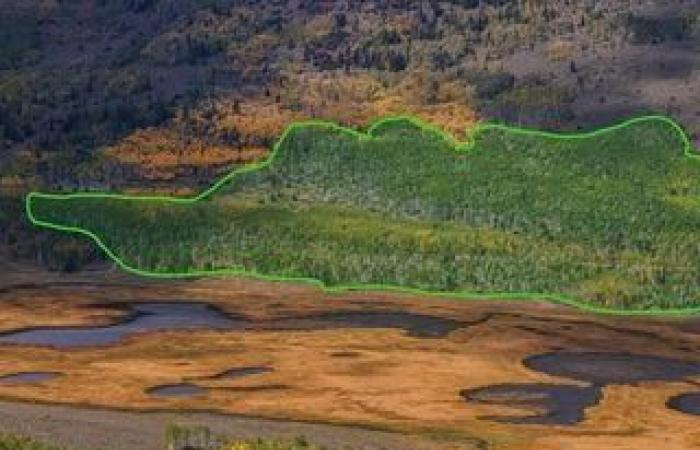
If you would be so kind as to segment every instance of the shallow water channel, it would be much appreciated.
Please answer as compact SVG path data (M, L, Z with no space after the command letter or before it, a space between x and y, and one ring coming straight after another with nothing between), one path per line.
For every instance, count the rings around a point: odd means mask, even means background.
M19 372L0 376L0 385L9 385L32 384L39 383L51 380L62 375L58 372Z
M172 384L155 386L145 391L150 395L156 397L190 397L198 395L203 395L207 393L207 389L190 383L179 383L177 384Z
M373 312L339 311L308 316L256 321L244 317L226 313L206 303L190 303L132 303L126 305L127 315L118 323L107 326L39 327L11 332L0 335L0 343L48 346L63 348L106 345L114 344L136 333L159 331L191 329L226 330L317 330L337 328L395 328L404 330L409 336L425 338L441 338L456 329L469 324L441 317L401 312Z

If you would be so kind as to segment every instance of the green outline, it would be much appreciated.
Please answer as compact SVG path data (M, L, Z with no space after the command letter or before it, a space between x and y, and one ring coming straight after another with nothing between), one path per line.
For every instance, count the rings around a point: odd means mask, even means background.
M163 279L175 279L224 276L245 277L268 281L305 283L318 287L329 294L350 291L388 291L454 299L493 300L548 301L552 303L572 306L591 313L636 316L663 315L683 315L700 314L700 307L676 308L625 309L590 305L571 296L559 294L528 292L514 293L485 293L465 291L451 292L430 291L393 285L355 284L328 286L318 279L312 278L276 276L239 269L222 269L186 272L153 272L131 267L118 257L96 234L83 228L66 226L40 220L35 217L31 208L31 199L38 198L61 200L80 198L113 198L125 200L169 202L179 204L192 204L209 197L240 174L262 169L272 163L276 157L281 144L289 133L298 128L313 126L318 126L347 134L361 140L372 138L375 130L385 123L396 121L408 121L424 132L433 133L452 144L456 152L469 152L475 145L475 136L486 130L495 129L525 135L564 140L586 139L624 128L641 122L660 121L671 126L681 137L684 147L684 156L700 161L700 155L693 153L691 140L680 124L669 117L661 115L647 115L629 119L620 123L590 131L574 133L561 133L510 126L498 123L486 123L477 125L469 133L466 141L460 142L446 132L415 117L407 116L396 116L386 117L375 122L364 133L332 122L313 120L290 124L274 144L271 154L264 160L232 170L198 195L190 197L146 196L93 192L65 194L28 193L25 199L25 213L33 225L62 232L80 234L91 238L108 257L124 271L144 277Z

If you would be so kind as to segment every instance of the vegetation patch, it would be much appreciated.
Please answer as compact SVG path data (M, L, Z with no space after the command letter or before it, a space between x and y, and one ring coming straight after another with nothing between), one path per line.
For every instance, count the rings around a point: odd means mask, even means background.
M242 440L229 440L215 436L207 427L183 427L172 425L166 429L166 440L168 449L177 450L301 450L323 450L327 447L314 445L301 436L291 440L265 439L261 438ZM77 450L77 449L40 442L24 436L6 435L0 435L0 450Z
M630 310L681 309L700 306L700 255L699 238L700 212L691 200L699 194L700 164L689 154L690 142L679 126L666 117L644 117L590 133L563 135L492 125L475 129L468 144L455 143L448 135L410 119L392 118L378 122L364 133L321 122L295 124L286 130L267 161L233 172L194 198L138 197L98 194L51 195L30 194L26 208L34 224L90 236L123 268L144 275L168 277L237 274L321 280L326 286L390 286L465 295L494 293L521 296L550 293L554 299L579 299L589 306Z
M11 435L0 434L0 450L77 450L61 446L39 442L27 437Z
M213 433L207 426L183 426L172 424L166 428L166 442L169 449L178 450L185 450L189 449L196 450L327 450L326 446L320 446L310 443L305 437L300 435L293 439L267 439L263 438L249 439L227 439Z

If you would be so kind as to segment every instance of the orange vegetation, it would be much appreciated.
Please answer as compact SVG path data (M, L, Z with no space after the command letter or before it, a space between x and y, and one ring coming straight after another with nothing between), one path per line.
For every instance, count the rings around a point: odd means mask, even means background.
M146 179L172 180L177 177L178 169L185 167L217 167L249 163L265 156L270 146L290 123L310 119L328 120L359 128L364 127L378 118L390 115L413 115L449 132L459 139L463 138L468 128L477 122L478 116L471 107L471 90L462 80L446 78L439 81L426 71L413 71L407 74L384 75L382 79L364 72L307 72L289 63L289 73L257 95L243 98L233 94L204 102L193 110L181 111L165 126L137 130L116 144L104 150L103 154L107 159L140 167ZM235 136L235 144L225 145L207 143L214 141L198 134L197 130L205 130L206 134L216 136Z
M218 145L207 145L201 141L197 140L190 142L185 146L178 136L169 130L158 128L149 128L136 131L114 146L107 149L105 155L116 158L122 162L132 164L137 164L147 167L171 167L184 165L203 166L249 162L258 158L266 152L265 148L248 146L241 148L235 148Z

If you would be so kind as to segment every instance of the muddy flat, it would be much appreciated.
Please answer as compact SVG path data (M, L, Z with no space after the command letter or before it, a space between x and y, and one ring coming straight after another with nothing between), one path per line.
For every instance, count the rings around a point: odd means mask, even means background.
M106 408L130 411L137 417L158 417L165 410L194 414L235 415L272 420L277 426L298 421L339 425L367 438L353 442L379 442L383 448L422 448L451 449L491 448L521 450L662 448L679 450L700 447L700 423L692 402L700 379L700 334L694 332L697 319L599 316L552 304L517 301L452 300L383 293L361 292L329 295L310 286L239 279L158 282L101 272L71 277L31 277L7 281L0 291L0 330L5 342L0 343L0 375L37 372L62 373L58 377L34 383L0 384L0 394L6 401L80 405L80 413L70 418L90 420L89 411L107 415ZM40 340L21 342L9 338L34 332L91 331L134 325L134 311L143 313L146 323L164 324L152 305L170 305L165 312L196 308L190 327L184 315L168 318L166 326L127 331L115 339L65 347ZM197 395L152 395L159 388L183 385ZM397 447L367 428L387 430L392 437L409 439ZM241 376L221 376L239 368ZM48 406L32 405L36 414ZM268 428L251 428L259 434L268 432ZM1 407L11 411L14 402ZM315 428L306 436L313 441Z

